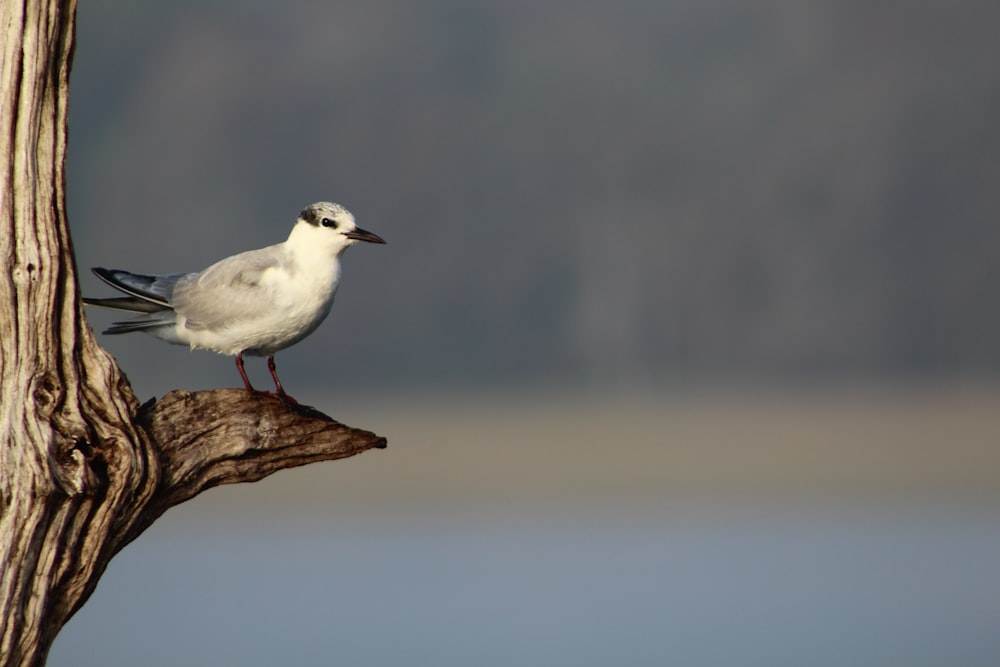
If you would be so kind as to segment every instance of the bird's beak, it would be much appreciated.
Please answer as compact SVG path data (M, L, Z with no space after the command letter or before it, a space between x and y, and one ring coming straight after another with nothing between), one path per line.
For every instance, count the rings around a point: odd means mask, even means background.
M355 229L345 233L346 238L373 243L383 244L387 243L380 237L373 233L360 228L355 228Z

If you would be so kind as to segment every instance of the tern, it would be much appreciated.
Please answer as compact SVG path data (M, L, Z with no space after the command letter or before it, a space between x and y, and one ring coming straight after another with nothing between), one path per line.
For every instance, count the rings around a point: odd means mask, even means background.
M139 331L168 342L233 356L247 392L256 392L245 372L243 355L265 356L275 387L275 395L287 402L298 403L284 391L274 364L274 354L302 340L316 330L330 312L341 274L340 257L346 249L359 241L384 244L382 237L358 227L352 214L340 204L321 202L306 207L299 215L286 242L230 256L199 272L149 275L96 267L91 270L102 280L128 296L113 298L83 298L85 304L134 313L138 316L114 323L102 333L119 334Z

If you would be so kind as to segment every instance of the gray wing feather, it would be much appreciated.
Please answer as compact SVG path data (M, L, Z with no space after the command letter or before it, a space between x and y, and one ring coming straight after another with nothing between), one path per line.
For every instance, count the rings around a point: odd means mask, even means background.
M174 274L163 276L152 276L133 273L121 270L96 267L92 271L106 283L129 296L103 299L87 298L82 299L86 304L139 314L139 316L125 321L115 322L103 333L108 334L118 334L144 330L149 331L158 330L171 327L176 322L176 316L168 301L176 283L184 274Z
M133 313L155 313L167 310L172 310L167 306L163 306L157 303L136 297L132 296L124 296L126 297L108 298L99 298L82 297L84 304Z
M166 308L170 307L171 296L177 282L188 274L178 273L159 276L138 274L122 270L94 267L92 270L94 274L116 289L130 295L151 303L154 303Z
M186 318L186 326L191 329L219 329L259 317L262 310L267 310L268 292L260 287L260 279L266 270L282 265L283 255L276 246L247 252L224 259L197 274L190 274L178 280L172 291L171 304L177 313Z

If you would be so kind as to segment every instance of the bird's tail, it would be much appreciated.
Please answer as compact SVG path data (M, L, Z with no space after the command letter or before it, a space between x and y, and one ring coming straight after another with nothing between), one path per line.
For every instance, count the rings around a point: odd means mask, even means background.
M162 306L133 297L127 297L103 299L86 298L82 299L85 304L139 314L138 317L113 323L101 333L108 334L119 334L137 331L145 331L152 334L150 330L173 325L176 320L176 314L171 308Z
M169 303L168 298L176 279L184 274L176 274L169 276L148 276L117 270L109 270L97 267L92 270L95 274L110 285L127 294L127 296L102 299L83 297L84 304L138 314L134 319L114 323L102 333L109 334L118 334L139 331L155 334L154 330L171 327L176 321L176 315Z

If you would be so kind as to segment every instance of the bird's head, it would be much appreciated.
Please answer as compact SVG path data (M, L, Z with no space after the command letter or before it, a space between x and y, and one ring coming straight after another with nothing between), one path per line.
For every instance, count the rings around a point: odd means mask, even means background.
M382 244L386 243L381 237L358 227L352 214L344 207L338 204L329 202L318 202L307 207L300 213L290 239L295 238L318 249L327 250L333 254L338 255L345 249L358 241Z

